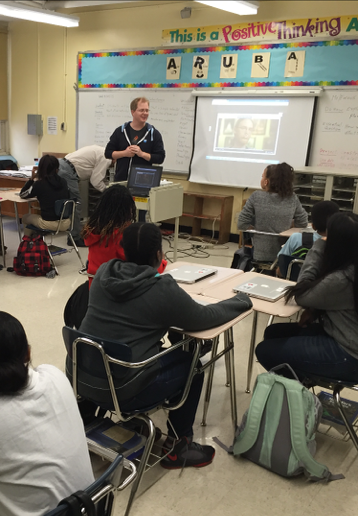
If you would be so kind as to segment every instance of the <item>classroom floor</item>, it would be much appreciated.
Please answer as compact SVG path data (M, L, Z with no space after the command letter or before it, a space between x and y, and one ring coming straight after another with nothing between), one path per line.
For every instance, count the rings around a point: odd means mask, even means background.
M333 473L343 473L346 478L329 484L318 484L308 483L303 476L292 479L282 478L244 459L235 459L215 444L216 454L213 464L201 469L187 469L182 472L165 470L158 466L145 476L140 495L134 502L131 515L155 514L159 516L186 515L192 513L198 516L206 515L251 516L258 514L273 516L284 513L294 516L322 516L338 514L342 515L354 513L358 504L358 496L355 483L358 476L358 461L357 453L351 442L345 442L317 434L318 450L315 458L329 467ZM85 279L77 273L81 266L74 251L56 258L60 274L55 279L23 277L18 276L3 269L0 273L1 294L0 299L0 309L9 312L20 320L26 331L32 350L33 367L43 363L50 363L64 371L65 351L61 334L64 306L70 295ZM200 427L202 403L199 407L194 431L197 442L212 444L212 438L216 437L226 445L230 445L233 437L230 412L229 390L225 385L225 372L224 361L220 360L216 365L211 403L206 427ZM250 401L250 395L245 394L246 372L251 325L251 315L234 327L236 379L239 422ZM185 255L179 256L182 260L229 267L236 244L209 250L211 256L206 259L189 258ZM19 243L14 219L4 217L7 266L11 265ZM119 493L116 505L115 516L123 514L128 492ZM257 336L261 336L267 319L261 315ZM104 465L96 456L93 461L95 471L99 471ZM158 426L165 428L163 416L158 414L154 419ZM254 377L263 371L259 364L254 362ZM65 246L65 237L60 235L55 243ZM188 249L188 245L180 239L179 247ZM80 249L82 257L86 259L87 249ZM346 391L343 395L350 398L350 392ZM169 248L165 241L164 249Z

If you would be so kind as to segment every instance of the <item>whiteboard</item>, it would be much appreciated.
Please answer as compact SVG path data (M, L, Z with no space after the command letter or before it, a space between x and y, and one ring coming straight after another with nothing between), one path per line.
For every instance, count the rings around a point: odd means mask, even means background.
M191 90L182 90L178 91L138 89L133 90L123 89L116 90L87 90L78 92L77 117L77 148L95 144L105 147L111 135L117 127L132 119L129 104L135 98L141 96L148 98L150 102L150 114L148 120L162 135L166 156L163 166L164 170L188 173L192 153L195 107L195 99L191 94Z
M311 155L310 156L310 165L315 167L336 170L341 173L344 171L357 171L358 165L358 90L345 89L339 90L327 89L322 94L319 99L313 134Z

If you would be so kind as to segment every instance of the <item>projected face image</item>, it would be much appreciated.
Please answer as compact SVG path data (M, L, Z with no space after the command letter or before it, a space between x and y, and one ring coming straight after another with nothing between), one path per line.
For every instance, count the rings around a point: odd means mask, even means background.
M254 129L254 124L251 119L247 118L248 119L238 119L235 124L234 131L234 135L233 139L231 143L231 147L236 148L247 148Z
M279 117L264 114L260 117L251 117L247 116L231 117L224 114L219 114L217 118L214 151L217 151L244 154L250 153L265 154L274 154L277 144L279 132Z

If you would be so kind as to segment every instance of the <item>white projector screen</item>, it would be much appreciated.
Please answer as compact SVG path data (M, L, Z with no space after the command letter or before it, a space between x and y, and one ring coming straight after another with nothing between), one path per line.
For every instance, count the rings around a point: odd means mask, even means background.
M259 188L262 173L268 165L286 162L295 168L306 165L315 97L233 97L198 97L193 156L189 181L193 182L226 186Z

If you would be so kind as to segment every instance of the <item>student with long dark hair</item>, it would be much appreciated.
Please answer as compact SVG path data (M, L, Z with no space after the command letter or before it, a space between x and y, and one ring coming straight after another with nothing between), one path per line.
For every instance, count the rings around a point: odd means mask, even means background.
M163 256L161 231L154 224L142 223L135 223L124 229L122 243L127 261L113 260L103 264L98 270L91 286L88 310L80 328L84 333L105 339L123 341L132 348L132 360L136 362L144 360L158 353L161 348L161 340L171 327L185 328L186 330L199 331L220 325L231 320L253 306L247 295L239 294L228 300L205 306L196 303L176 282L169 274L159 275L157 270ZM126 396L122 401L123 410L140 409L177 395L183 389L188 376L192 355L188 352L178 349L159 360L130 383ZM162 460L162 465L170 470L188 466L200 467L211 463L216 451L210 446L201 446L193 441L193 425L203 383L203 374L196 374L194 378L187 400L181 408L170 412L169 419L180 439L171 455ZM134 373L130 369L122 383L127 384ZM168 432L171 437L175 436L172 427L168 424Z
M135 203L128 189L122 185L113 185L106 190L101 196L94 210L84 228L82 234L85 244L89 247L87 273L94 275L101 264L111 259L117 258L125 261L125 256L121 243L123 231L127 226L136 221L136 208Z
M238 223L238 230L244 230L252 226L255 230L277 234L290 228L293 222L295 227L303 228L307 226L308 217L293 189L294 173L293 168L286 163L281 163L276 165L270 165L264 170L261 181L261 186L262 190L255 191L248 199L239 216ZM284 238L265 235L254 235L253 239L254 247L253 258L258 261L262 261L273 262L285 240Z
M289 363L301 379L310 374L342 380L357 382L358 376L358 215L344 212L332 215L327 222L327 240L323 238L317 241L307 255L300 274L298 283L287 291L286 299L294 298L298 304L306 309L299 324L274 324L266 329L263 342L256 347L256 355L260 363L268 370L281 363Z
M24 199L34 197L40 202L41 215L33 214L26 214L22 217L25 235L31 236L32 231L26 228L26 225L33 225L41 229L56 230L58 225L59 216L55 212L55 201L69 198L69 192L66 181L58 175L59 166L59 162L56 157L49 155L45 155L40 160L35 178L28 180L21 190L20 197ZM60 231L66 231L70 225L70 219L64 219L61 223Z
M30 366L30 349L24 329L18 320L6 312L0 312L0 474L0 516L40 516L57 505L60 500L77 490L83 489L94 481L82 422L71 386L64 374L52 365L42 365L33 370Z

